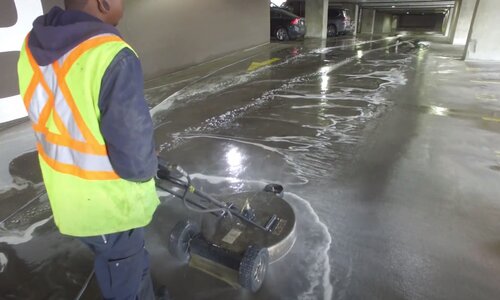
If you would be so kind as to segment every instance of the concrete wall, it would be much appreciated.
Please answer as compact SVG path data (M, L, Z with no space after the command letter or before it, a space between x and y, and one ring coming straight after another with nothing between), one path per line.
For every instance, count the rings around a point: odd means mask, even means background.
M474 11L475 3L476 5L477 0L462 0L460 7L460 10L454 36L453 44L458 45L465 45L468 37Z
M208 1L192 0L140 0L128 0L124 19L119 28L129 43L139 52L145 73L148 78L186 66L202 62L214 57L234 51L247 48L269 42L270 34L270 13L268 0L212 0Z
M466 59L471 60L483 60L500 61L500 29L498 28L499 24L500 0L480 0L473 22L471 35L467 50Z
M212 0L208 1L192 0L126 0L126 9L125 16L119 28L125 38L135 49L141 58L146 79L232 52L269 42L270 13L268 0ZM3 69L0 73L0 124L8 119L17 118L19 114L26 115L18 94L16 67L18 52L24 37L31 27L33 19L56 4L62 5L63 0L0 0L0 65Z
M410 29L429 30L442 31L444 15L442 14L411 15L402 14L404 15L400 15L399 25L399 29Z

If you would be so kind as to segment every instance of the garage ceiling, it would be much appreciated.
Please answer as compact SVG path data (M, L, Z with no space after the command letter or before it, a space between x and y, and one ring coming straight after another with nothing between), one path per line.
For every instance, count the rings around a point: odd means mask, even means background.
M338 0L332 1L330 1L331 4L350 3L358 3L364 8L371 8L379 10L396 11L410 10L415 11L429 11L444 12L450 8L455 6L455 0Z

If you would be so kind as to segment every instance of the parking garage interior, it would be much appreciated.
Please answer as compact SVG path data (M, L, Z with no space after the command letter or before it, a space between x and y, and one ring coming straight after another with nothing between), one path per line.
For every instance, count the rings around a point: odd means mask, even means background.
M500 292L500 80L500 31L495 13L500 9L499 0L328 0L272 1L275 9L293 13L291 2L302 2L301 11L291 19L305 20L305 36L281 41L276 38L277 29L291 30L298 22L272 28L269 0L142 1L125 0L125 15L117 30L136 51L141 61L145 82L144 95L152 116L159 156L184 167L199 189L217 198L262 189L271 182L284 186L284 200L294 209L296 241L285 256L269 265L262 287L255 294L176 260L168 250L169 234L178 221L189 219L202 224L202 215L188 211L182 202L158 188L161 203L146 231L146 247L150 253L154 286L166 285L173 299L498 299ZM0 2L0 258L0 299L101 299L93 271L92 253L74 238L60 234L53 220L40 169L34 133L19 93L17 71L18 53L35 17L64 2L57 0L9 0ZM331 10L342 11L343 32L328 14ZM329 26L336 26L335 34L329 37Z

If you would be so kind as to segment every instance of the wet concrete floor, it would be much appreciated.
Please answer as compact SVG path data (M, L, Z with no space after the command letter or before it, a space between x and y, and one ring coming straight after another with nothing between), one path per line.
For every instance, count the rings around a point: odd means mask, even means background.
M285 199L295 208L297 221L297 241L287 257L271 265L262 289L255 295L235 289L208 275L178 263L166 251L166 242L170 230L178 220L186 218L199 219L198 215L187 212L179 201L160 192L163 200L148 231L147 246L152 256L152 270L155 283L168 285L174 299L497 299L500 293L500 206L498 182L500 178L500 65L466 63L457 59L461 50L445 45L433 44L430 48L404 43L396 47L392 39L363 39L341 38L326 42L306 41L273 44L172 74L147 83L146 95L154 115L157 141L162 157L180 164L193 175L198 186L215 196L261 189L267 182L277 182L285 187ZM60 235L53 224L41 181L28 124L21 124L0 132L1 157L0 168L0 299L74 299L92 270L90 253L76 241ZM91 281L81 299L98 299L95 282Z

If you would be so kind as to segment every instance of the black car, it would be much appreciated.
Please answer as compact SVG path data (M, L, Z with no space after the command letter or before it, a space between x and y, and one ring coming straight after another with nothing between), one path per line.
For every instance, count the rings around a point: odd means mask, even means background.
M328 25L327 30L328 36L335 36L340 34L343 35L347 33L351 33L353 30L353 25L347 9L332 7L330 6L328 9ZM305 0L288 0L282 4L282 8L286 9L291 12L299 16L305 16Z
M280 41L285 41L291 39L295 39L304 37L306 32L305 20L302 18L284 9L274 6L270 6L271 20L271 32L270 30L271 37L273 37Z

